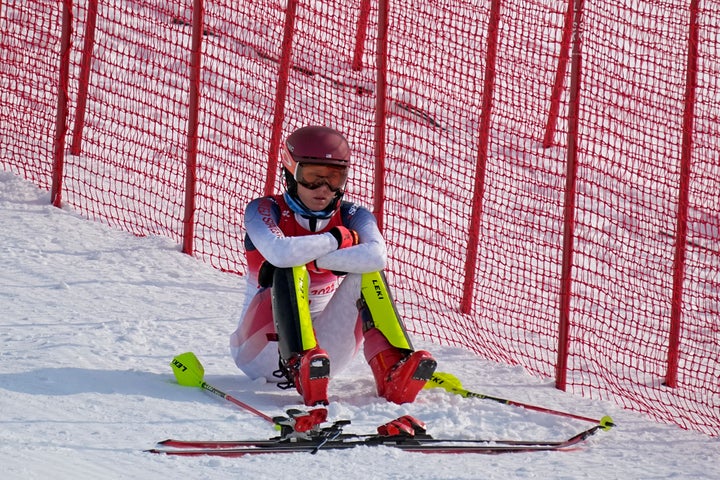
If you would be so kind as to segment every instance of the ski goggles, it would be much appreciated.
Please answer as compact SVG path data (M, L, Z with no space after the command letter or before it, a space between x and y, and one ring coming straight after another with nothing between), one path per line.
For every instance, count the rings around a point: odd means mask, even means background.
M348 171L347 167L342 166L305 163L299 163L296 168L294 177L297 183L308 189L313 190L317 189L325 185L333 192L338 192L344 188L348 177Z

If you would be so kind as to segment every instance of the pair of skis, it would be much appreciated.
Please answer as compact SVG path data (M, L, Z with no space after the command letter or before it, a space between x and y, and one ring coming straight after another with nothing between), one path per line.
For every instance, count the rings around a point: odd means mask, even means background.
M204 368L192 351L173 358L171 365L178 382L182 385L199 387L239 406L272 423L281 429L281 436L263 440L185 440L169 439L159 442L157 447L146 451L150 453L180 456L206 456L239 457L249 455L302 452L314 454L322 450L340 450L361 447L383 446L411 452L455 454L493 454L568 450L595 434L600 429L607 430L614 425L608 416L598 420L542 409L547 412L594 422L594 426L566 439L557 441L517 440L475 440L437 439L428 434L423 423L410 416L404 416L378 428L378 434L361 434L345 433L342 429L350 423L349 419L337 421L326 427L321 426L326 419L327 410L318 409L307 412L296 410L288 410L288 417L271 417L204 382ZM433 383L454 393L470 397L477 397L513 404L509 401L493 397L487 397L464 390L457 379L445 373L446 377L433 377ZM541 408L517 404L524 407Z
M409 433L405 431L392 435L371 434L361 435L343 432L343 427L349 424L347 420L334 422L331 426L302 434L294 432L266 440L184 440L168 439L158 443L158 447L147 451L151 453L179 456L203 456L240 457L250 455L304 452L314 454L324 450L341 450L359 447L372 447L383 446L411 452L431 454L492 454L566 450L570 449L594 434L601 426L597 425L567 439L558 441L488 440L473 440L439 439L434 438L416 425Z

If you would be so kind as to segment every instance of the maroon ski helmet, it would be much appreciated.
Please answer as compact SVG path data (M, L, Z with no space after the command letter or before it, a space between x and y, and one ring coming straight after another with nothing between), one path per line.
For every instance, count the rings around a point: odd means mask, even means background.
M284 167L290 174L295 175L297 164L306 163L350 167L350 149L346 138L340 133L332 128L321 126L307 126L296 130L289 135L281 149L281 159Z

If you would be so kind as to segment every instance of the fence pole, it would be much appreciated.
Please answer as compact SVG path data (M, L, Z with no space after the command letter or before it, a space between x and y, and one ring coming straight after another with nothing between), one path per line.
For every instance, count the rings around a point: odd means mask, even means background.
M376 60L377 65L376 82L375 137L375 162L374 213L379 229L383 232L384 222L384 198L385 176L385 151L386 133L387 69L387 39L389 20L390 0L378 0L378 24Z
M70 151L71 155L80 155L86 110L89 81L92 65L97 14L97 0L89 0L85 25L85 37L81 61L77 99L77 105L75 111L75 115L74 126Z
M72 0L62 0L62 24L59 77L55 135L54 142L54 154L52 174L51 203L57 207L61 207L64 161L65 139L67 131L69 74L72 28Z
M689 189L693 143L697 77L698 45L699 32L698 21L699 0L692 0L690 6L688 53L686 80L685 107L683 123L683 142L681 150L681 166L679 184L678 208L675 239L675 253L673 269L673 289L666 378L665 383L672 388L677 387L680 336L682 324L682 308L687 238L687 230Z
M367 29L369 18L371 3L370 5L370 0L362 0L360 6L356 32L356 39L352 65L352 69L356 71L362 70L363 66L362 58L364 51L364 46L367 35Z
M488 26L488 33L486 63L484 74L483 96L478 145L478 151L475 170L476 170L466 257L465 262L465 274L461 304L461 312L465 314L471 314L473 302L479 235L482 215L488 147L490 139L491 118L496 72L496 65L499 30L501 0L492 0Z
M564 20L563 36L562 36L557 68L550 101L550 106L543 143L543 148L548 148L552 146L554 135L556 131L561 99L563 91L569 56L570 45L572 40L573 24L574 17L572 3L569 1Z
M203 0L194 0L193 4L191 57L190 74L189 105L187 139L185 197L183 228L183 252L190 255L194 253L194 234L196 203L195 205L196 189L197 166L198 125L201 79L202 44L204 29L204 7Z
M273 122L268 155L268 167L264 192L266 196L274 193L278 164L279 148L282 138L285 106L289 76L291 68L292 50L297 4L297 0L288 0L286 10L283 38L281 48L281 55L276 90Z
M582 33L584 0L568 0L568 8L573 10L573 45L568 126L568 141L566 165L566 180L564 204L564 224L563 255L559 304L559 317L556 374L556 388L566 390L569 346L570 308L572 289L572 270L574 245L576 179L579 136L580 88L582 71Z

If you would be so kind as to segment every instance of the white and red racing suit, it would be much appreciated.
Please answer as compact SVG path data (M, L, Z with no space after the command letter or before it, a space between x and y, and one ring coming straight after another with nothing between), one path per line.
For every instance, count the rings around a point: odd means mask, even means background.
M281 194L255 199L245 209L245 248L248 265L245 303L238 326L230 339L231 352L237 366L252 379L263 377L272 381L278 381L272 374L278 367L277 343L272 341L275 331L273 322L270 289L261 287L258 282L260 267L266 261L279 269L307 264L310 275L310 310L318 344L327 351L331 361L333 375L343 371L358 351L363 338L356 303L360 295L361 274L384 270L387 259L386 245L373 215L368 209L349 202L342 202L336 212L328 219L306 218L292 211ZM359 245L338 250L338 242L329 230L338 224L358 232ZM338 271L348 275L338 276Z

